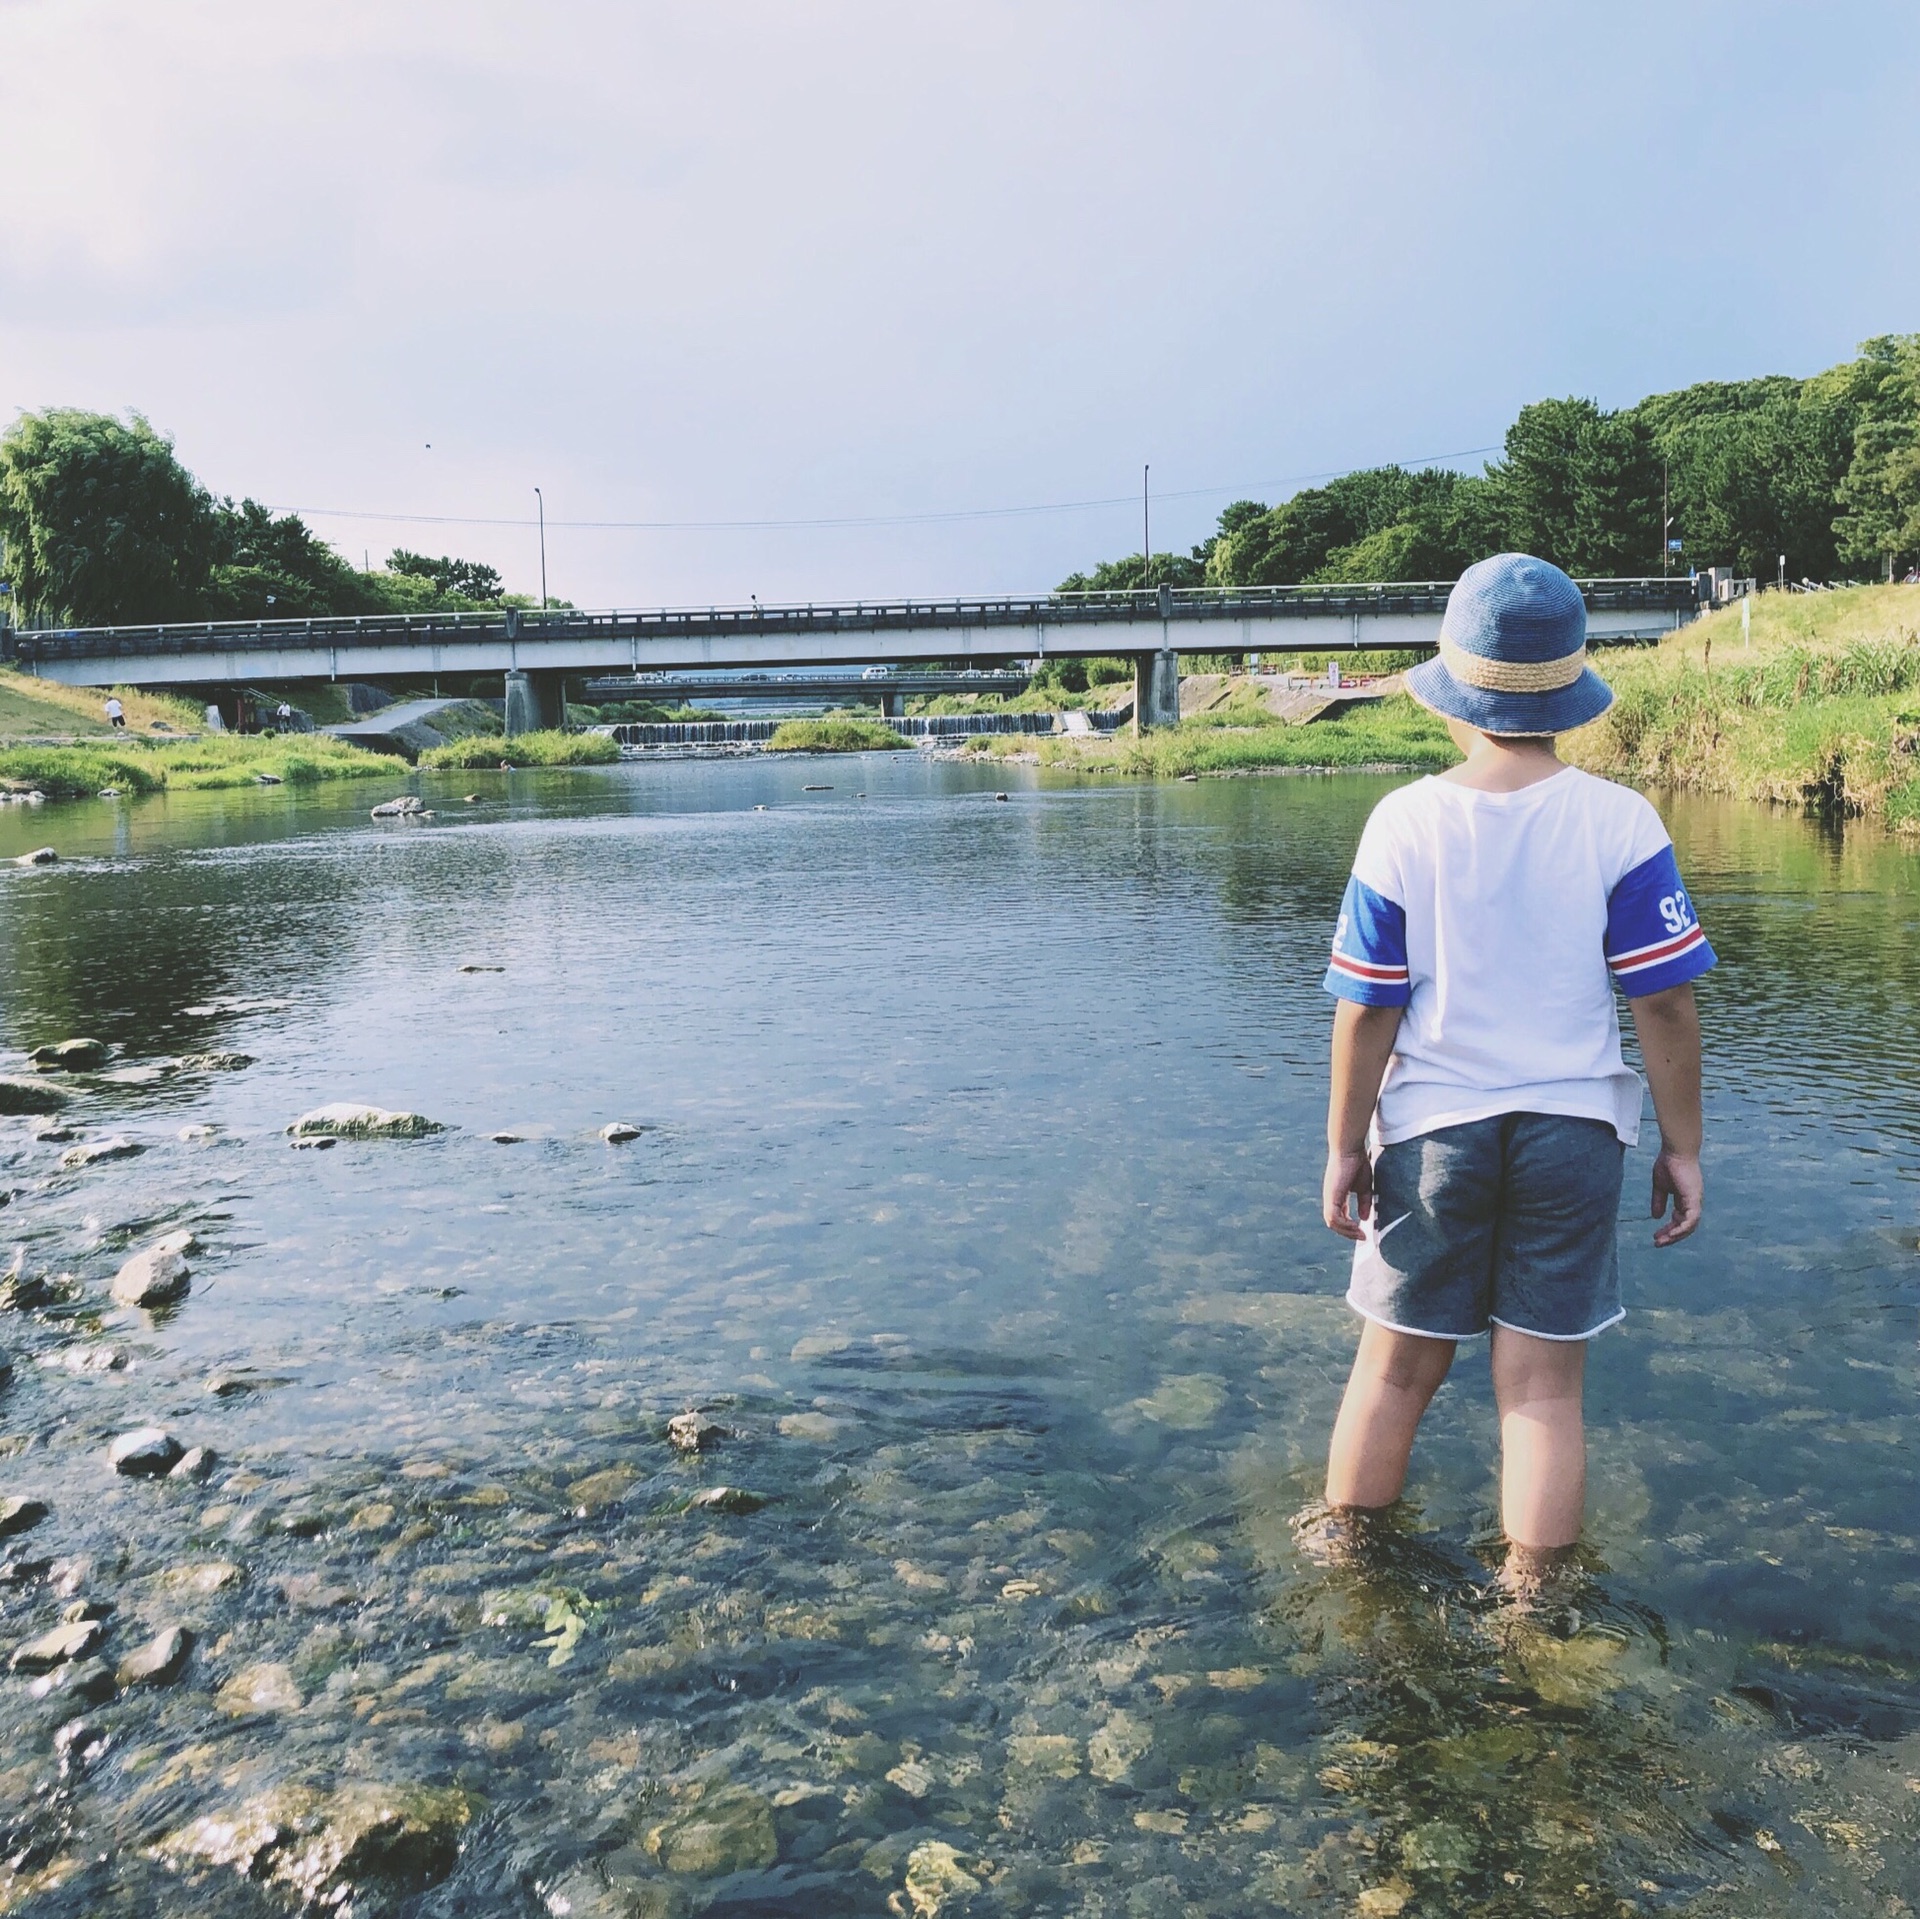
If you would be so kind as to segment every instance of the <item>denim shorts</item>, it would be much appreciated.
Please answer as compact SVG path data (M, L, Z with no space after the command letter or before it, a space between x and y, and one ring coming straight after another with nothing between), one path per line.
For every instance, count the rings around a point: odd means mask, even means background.
M1550 1340L1583 1340L1622 1319L1616 1240L1625 1151L1611 1124L1595 1119L1522 1112L1471 1121L1382 1147L1373 1161L1374 1196L1364 1241L1356 1249L1348 1302L1357 1312L1394 1330L1444 1339L1477 1338L1494 1323Z

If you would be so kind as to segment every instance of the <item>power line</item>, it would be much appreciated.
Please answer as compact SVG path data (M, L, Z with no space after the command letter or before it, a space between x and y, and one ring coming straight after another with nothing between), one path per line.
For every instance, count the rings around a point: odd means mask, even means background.
M693 520L553 520L547 525L573 530L611 530L665 532L715 532L848 529L960 523L1110 509L1135 504L1134 495L1068 501L905 514L779 519ZM384 512L306 506L289 509L302 516L404 524L517 528L535 527L535 518L466 516ZM1239 497L1336 478L1367 469L1347 468L1300 474L1256 485L1218 486L1170 491L1155 496L1164 501L1228 496ZM1494 445L1377 464L1419 468L1499 450Z

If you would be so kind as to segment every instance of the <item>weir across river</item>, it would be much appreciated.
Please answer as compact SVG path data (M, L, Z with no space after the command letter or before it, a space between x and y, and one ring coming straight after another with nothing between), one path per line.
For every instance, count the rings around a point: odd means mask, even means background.
M1434 648L1450 582L1225 589L1161 587L1150 591L610 612L497 608L478 611L44 630L10 629L0 636L0 653L30 673L69 684L200 687L305 681L505 675L509 733L560 722L565 678L735 668L855 667L925 663L981 667L1067 655L1132 657L1136 670L1135 711L1146 726L1178 720L1178 652L1289 654ZM1591 637L1598 643L1654 640L1698 612L1698 589L1687 579L1583 580Z

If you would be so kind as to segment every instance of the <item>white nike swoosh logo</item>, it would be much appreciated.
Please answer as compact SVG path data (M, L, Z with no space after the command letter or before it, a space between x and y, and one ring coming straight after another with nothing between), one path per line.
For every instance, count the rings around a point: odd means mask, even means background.
M1372 1236L1377 1246L1386 1236L1411 1217L1411 1210L1385 1226L1377 1229Z

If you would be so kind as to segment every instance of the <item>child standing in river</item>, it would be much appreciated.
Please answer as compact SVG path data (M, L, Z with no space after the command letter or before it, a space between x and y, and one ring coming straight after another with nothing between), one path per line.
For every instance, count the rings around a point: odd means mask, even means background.
M1625 1148L1638 1140L1642 1082L1623 1062L1610 979L1629 999L1662 1136L1651 1179L1655 1245L1669 1247L1693 1234L1702 1212L1700 1034L1691 981L1714 964L1657 813L1641 795L1560 762L1554 736L1598 718L1614 696L1586 663L1584 598L1569 576L1537 558L1500 554L1467 570L1449 596L1437 657L1408 673L1408 692L1445 718L1465 763L1390 793L1368 819L1342 906L1325 987L1337 997L1323 1205L1327 1226L1356 1244L1349 1301L1366 1323L1333 1434L1326 1497L1335 1512L1385 1508L1400 1496L1417 1427L1462 1341L1489 1334L1502 1449L1502 1510L1509 1584L1527 1585L1579 1538L1586 1491L1582 1396L1586 1341L1622 1318L1615 1244Z

